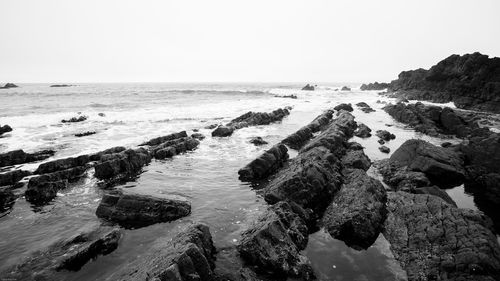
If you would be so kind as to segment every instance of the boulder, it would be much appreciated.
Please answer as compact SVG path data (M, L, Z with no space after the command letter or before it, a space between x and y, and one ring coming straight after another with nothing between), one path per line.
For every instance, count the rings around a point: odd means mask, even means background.
M104 154L105 155L112 154L121 152L126 150L126 148L122 146L116 146L118 147L113 147L99 152L94 154L91 154L89 157L90 161L100 161Z
M347 168L356 169L360 169L365 171L369 169L371 165L371 162L364 152L362 148L360 149L355 145L351 144L351 146L349 149L341 159L342 165Z
M223 137L227 137L232 135L235 129L232 127L221 125L222 126L218 126L212 133L212 136Z
M353 109L350 103L349 104L343 103L341 104L340 104L334 107L335 110L337 111L344 110L350 112L354 111L353 110Z
M242 233L242 239L237 247L241 256L248 264L257 266L269 272L273 275L281 277L288 276L302 280L313 280L315 277L310 263L307 258L300 253L307 245L309 231L306 222L309 219L306 212L299 206L293 203L282 202L270 207L257 219L255 223Z
M372 109L367 103L363 102L360 102L355 105L358 106L362 111L366 113L374 112L377 110Z
M354 133L355 136L362 138L366 138L371 137L371 131L372 131L369 127L362 123L358 123L358 127Z
M96 211L96 215L100 218L117 223L126 228L135 228L147 226L152 224L172 221L187 216L191 213L191 206L189 202L174 199L158 198L146 195L133 194L129 194L118 191L114 191L104 195Z
M138 280L173 280L177 281L208 280L216 280L214 271L215 263L215 256L216 252L208 226L201 224L192 224L182 228L173 238L167 237L159 238L153 247L148 251L147 255L125 264L118 269L107 280L135 281Z
M314 91L315 89L316 88L312 85L309 84L305 85L302 89L302 90L309 91Z
M145 148L139 148L137 149L128 149L118 153L106 154L101 157L101 162L95 166L95 177L102 180L111 180L115 179L119 180L128 179L134 177L142 171L142 167L150 163L151 157Z
M379 149L380 152L388 154L389 152L390 154L390 148L387 148L389 147L382 145L384 146L380 146Z
M299 130L285 138L282 142L293 149L299 149L308 141L313 137L313 134L322 130L328 125L331 120L333 116L333 110L328 110L323 113L315 118L312 122L305 126L299 129Z
M157 159L163 159L170 158L176 155L187 152L187 151L191 151L197 148L200 143L197 139L190 137L186 137L184 138L180 138L164 142L156 146L150 148L152 155Z
M257 146L268 144L269 143L261 138L263 137L252 137L249 142Z
M356 249L366 249L374 243L382 229L386 216L386 210L385 206L387 199L387 194L382 184L378 181L368 176L364 170L358 169L349 169L344 171L345 179L340 191L336 194L332 202L328 207L322 220L323 225L333 238L344 241L347 245Z
M68 180L50 181L43 181L36 184L30 184L32 182L31 180L25 193L26 200L32 203L37 205L41 205L46 203L50 201L56 197L58 191L66 188L68 184Z
M396 137L395 135L385 130L377 130L375 135L386 142L395 139Z
M412 194L404 192L388 192L388 214L384 226L383 234L390 244L390 248L394 255L408 275L408 280L498 280L500 276L500 248L496 238L491 229L491 221L482 213L472 210L456 208L438 197L425 194Z
M238 171L239 176L240 180L245 181L251 181L260 180L265 178L277 171L287 161L289 157L286 146L282 144L277 144L270 149L266 151L256 159L251 162L243 168Z
M250 126L267 125L274 122L281 121L285 116L289 115L289 108L280 108L269 113L263 112L248 112L234 119L230 122L223 126L219 126L217 129L212 132L212 136L221 137L226 137L231 135L235 130Z
M5 126L0 126L0 136L4 134L4 133L11 132L12 130L12 128L8 125L3 125Z
M56 153L51 150L45 150L33 153L26 153L22 150L15 150L0 154L0 167L10 166L15 165L38 161L43 160L52 156Z
M39 174L52 173L58 171L66 170L72 168L85 166L90 160L90 155L82 155L77 157L72 157L61 159L59 159L44 163L40 165L35 172L35 174Z

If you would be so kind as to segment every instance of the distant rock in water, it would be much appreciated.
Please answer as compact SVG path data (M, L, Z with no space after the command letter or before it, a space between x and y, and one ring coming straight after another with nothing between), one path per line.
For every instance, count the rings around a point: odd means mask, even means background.
M0 126L0 136L4 134L4 133L11 132L13 129L8 125L3 125L5 126Z
M69 119L64 119L60 121L63 123L71 123L80 122L84 121L88 119L88 116L82 115L81 115L77 117L73 117Z
M344 110L350 112L354 111L353 110L352 106L349 102L349 104L343 103L341 104L340 104L334 107L335 110L337 111Z
M346 86L343 86L341 89L341 91L351 91L351 88Z
M268 144L268 142L263 139L261 138L263 137L254 137L252 138L251 138L249 142L257 146Z
M373 82L375 83L364 84L359 88L364 91L367 90L383 90L389 88L390 84L389 83L385 83Z
M314 91L315 89L316 88L312 85L309 84L305 85L302 89L302 90L309 91Z
M383 152L381 153L386 153L386 154L390 153L390 148L387 148L389 147L382 145L384 146L380 146L379 149L379 151Z
M75 85L61 84L55 84L50 86L51 87L71 87Z
M74 135L77 137L82 137L92 135L97 133L94 131L86 131L88 132L78 133Z
M0 87L0 89L6 89L13 88L17 88L18 86L13 83L7 83L2 87Z
M263 125L267 125L274 122L281 121L285 116L289 115L289 111L292 108L280 108L269 113L263 112L248 112L234 119L230 122L225 125L217 127L212 133L212 136L219 137L224 137L231 136L235 130L246 127L252 126Z
M459 108L481 111L488 111L500 113L500 58L497 57L491 58L476 52L477 53L462 55L453 55L443 60L428 70L420 69L408 71L404 71L399 74L398 79L391 82L389 89L396 92L392 96L418 100L424 100L436 102L453 102Z

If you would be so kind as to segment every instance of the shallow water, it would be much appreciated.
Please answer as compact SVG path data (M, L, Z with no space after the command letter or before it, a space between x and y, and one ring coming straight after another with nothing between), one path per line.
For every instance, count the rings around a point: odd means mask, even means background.
M395 121L381 109L384 105L375 101L392 101L372 91L339 92L333 89L343 86L332 84L313 92L300 91L300 85L270 84L239 85L233 84L96 84L90 84L67 88L50 88L46 85L37 84L1 91L0 124L10 124L15 130L0 139L0 152L21 149L29 151L51 148L58 152L50 160L99 151L116 145L133 146L154 137L178 131L198 129L207 137L195 151L163 161L153 160L136 181L125 184L122 188L138 193L184 198L192 202L192 215L175 222L158 224L134 230L126 230L117 250L86 265L77 273L68 273L67 280L103 280L126 262L145 254L158 237L167 236L176 228L192 221L203 222L209 224L218 252L217 267L236 270L234 246L238 243L241 233L265 208L266 204L249 185L239 181L237 171L264 151L294 131L307 124L324 110L344 102L352 103L357 121L365 123L374 131L384 129L396 134L396 139L386 144L392 152L409 138L421 138L439 145L443 140L419 134ZM102 194L89 169L89 176L60 192L55 200L42 208L34 209L23 198L19 198L11 212L0 218L0 271L18 262L37 250L42 250L55 241L67 238L100 222L94 214ZM311 236L305 253L311 260L318 276L332 280L405 280L404 274L394 260L382 235L372 247L365 251L354 251L321 230ZM248 111L269 111L285 106L293 106L292 113L281 122L265 126L250 127L238 130L230 138L212 138L205 126L216 123L224 123ZM374 161L391 156L379 151L376 136L366 139L353 138L365 147L366 154ZM471 208L475 207L459 188L448 191L460 207ZM59 120L77 116L78 112L90 117L86 122L63 124ZM368 114L358 110L354 104L361 101L366 102L377 111ZM258 147L247 142L251 136L260 136L270 144ZM74 133L96 130L97 134L77 139ZM35 169L39 163L19 166L25 169ZM297 99L275 97L291 94L298 95Z

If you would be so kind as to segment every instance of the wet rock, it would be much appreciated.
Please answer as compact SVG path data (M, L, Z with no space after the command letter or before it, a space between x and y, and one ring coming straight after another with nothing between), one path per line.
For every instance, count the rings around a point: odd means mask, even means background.
M413 139L405 142L391 155L390 160L399 162L402 166L408 166L409 170L423 172L431 181L431 182L441 187L449 187L461 184L465 178L465 171L463 167L464 162L460 155L453 151L453 150L435 146L425 141Z
M333 116L333 110L328 110L323 113L315 118L312 122L305 126L299 129L299 130L285 138L282 143L287 145L292 148L298 150L308 141L313 137L313 134L322 130L328 125L331 120Z
M51 150L45 150L33 153L26 153L22 150L15 150L6 153L0 154L0 167L10 166L15 165L38 161L43 160L52 156L56 153Z
M364 170L357 169L345 170L345 180L340 190L335 196L333 201L328 207L322 220L324 226L332 237L343 241L349 246L355 249L366 249L374 243L382 229L386 216L386 210L385 206L387 199L387 194L382 184L378 181L368 176Z
M282 144L277 144L244 167L238 171L239 176L240 180L245 181L253 181L263 179L267 177L277 171L287 161L289 157L286 146Z
M242 233L242 238L240 243L237 247L242 258L249 264L258 266L280 277L288 276L302 280L313 280L315 277L310 263L307 258L300 253L307 245L309 231L306 222L309 219L305 211L299 206L293 203L284 202L280 202L268 208L249 229Z
M381 139L377 140L378 143L382 145L386 144L385 143L385 141Z
M7 83L2 87L0 87L0 89L6 89L13 88L17 88L18 86L13 83Z
M27 176L31 175L31 172L23 170L15 170L13 171L6 172L0 174L0 186L12 186L14 185L22 179Z
M384 227L383 234L390 243L390 247L395 257L406 271L408 276L408 280L498 280L500 271L500 249L495 236L491 230L491 221L481 213L471 210L457 208L447 203L440 198L425 194L411 194L404 192L388 192L388 214Z
M458 206L456 204L450 196L444 191L438 187L436 186L423 186L425 187L421 187L413 189L411 193L420 194L427 194L439 197L449 204L454 206Z
M220 125L216 124L213 124L209 125L203 128L208 129L214 129L218 127Z
M63 84L53 84L55 85L50 85L50 87L70 87L75 85Z
M316 88L312 85L309 84L305 85L302 89L302 90L309 91L314 91L315 89Z
M97 133L94 131L87 131L85 132L75 134L75 137L83 137L95 134Z
M250 126L267 125L274 122L281 121L285 116L289 115L289 108L280 108L269 113L263 112L248 112L234 119L230 122L224 126L220 126L212 132L212 136L222 137L226 137L232 135L233 131L238 129Z
M268 144L268 142L264 140L260 137L255 137L251 138L249 142L257 146Z
M141 146L149 145L150 146L154 146L159 145L165 142L181 138L183 138L187 137L187 135L186 131L180 131L182 132L173 133L168 135L155 138L148 141L140 145Z
M142 167L150 163L151 157L145 148L139 148L137 149L128 149L119 153L105 154L101 157L101 162L95 166L95 177L102 180L120 180L134 177L142 171Z
M200 143L197 139L190 137L180 138L167 141L156 146L150 148L151 154L157 159L163 159L170 158L176 155L187 152L187 151L191 151L197 148Z
M368 105L368 104L364 102L360 102L356 104L362 111L366 113L374 112L377 110L375 110Z
M214 267L215 256L216 252L208 226L201 224L194 224L184 228L171 239L162 238L158 239L156 246L149 250L147 255L123 266L112 275L109 280L133 281L140 280L173 280L177 281L206 280L215 280Z
M349 168L356 169L360 169L365 171L369 169L371 165L371 162L364 152L362 148L360 149L356 149L356 146L350 145L355 149L349 148L349 149L342 158L341 161L343 166Z
M128 228L135 228L147 226L152 224L172 221L187 216L191 213L191 206L189 202L174 199L158 198L146 195L132 194L123 193L118 191L105 194L96 211L96 215L100 218L117 223Z
M4 134L4 133L11 132L12 130L12 128L8 125L3 125L5 126L0 126L0 136Z
M88 119L88 117L89 116L81 115L77 117L73 117L69 119L64 119L60 121L63 123L71 123L82 122Z
M389 88L389 83L385 83L373 82L375 83L363 84L362 84L360 88L362 91L369 90L383 90Z
M389 148L386 146L380 146L379 149L379 151L383 152L381 153L386 153L386 154L390 153L390 148Z
M384 181L392 190L399 191L413 192L415 188L430 186L431 185L430 181L423 172L413 171L409 169L405 166L396 161L392 161L391 159L383 159L374 163L374 165L382 176Z
M36 181L31 178L26 191L25 196L27 201L34 204L39 205L45 204L50 201L56 197L58 191L64 189L68 186L68 179L63 179L55 181L42 181L44 180Z
M351 91L351 88L346 86L343 86L341 89L341 91Z
M353 110L353 109L350 103L349 104L343 103L341 104L340 104L333 108L337 111L344 110L350 112L354 111Z
M100 161L102 156L104 155L118 153L126 150L126 148L122 146L116 146L118 147L113 147L99 152L94 154L91 154L89 157L90 161Z
M474 178L474 180L466 182L465 187L465 191L474 195L474 202L478 208L493 220L494 226L497 233L500 233L500 214L498 211L498 207L500 203L500 173L486 173Z
M0 187L0 214L12 208L17 197L12 191L9 187Z
M4 278L11 280L67 280L67 271L77 271L87 263L101 255L106 255L112 252L118 247L118 243L121 237L120 229L115 228L103 227L99 227L90 231L83 232L74 236L69 239L56 242L43 251L36 252L19 264L11 268L0 274Z
M44 163L40 165L35 172L35 174L42 174L51 173L77 167L85 166L90 160L89 155L83 155L76 157L72 157L61 159L59 159Z
M98 113L98 116L103 117L107 116L103 113Z
M371 131L372 131L369 127L362 123L358 123L358 127L354 133L355 136L362 138L366 138L371 137Z
M396 137L395 135L385 130L377 130L375 135L386 142L395 139Z
M193 138L198 140L202 140L206 138L205 137L203 134L199 133L194 133L190 136Z

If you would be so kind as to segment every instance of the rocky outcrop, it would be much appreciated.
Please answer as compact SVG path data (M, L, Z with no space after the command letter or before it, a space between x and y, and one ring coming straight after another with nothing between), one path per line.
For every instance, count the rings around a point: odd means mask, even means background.
M386 216L386 210L385 206L387 199L386 191L380 182L368 176L364 170L358 169L348 169L343 172L345 177L344 182L340 190L335 196L332 203L328 207L322 220L324 226L331 236L335 238L343 241L349 246L356 249L366 249L374 243L382 229Z
M1 214L8 210L13 206L15 201L17 197L12 191L10 187L6 186L4 187L0 187L0 214Z
M64 119L60 121L63 123L71 123L82 122L88 119L88 116L84 115L81 115L77 117L73 117L69 119Z
M72 157L61 159L59 159L44 163L40 165L35 172L35 174L42 174L51 173L59 171L66 170L72 168L85 166L90 160L90 157L87 155L82 155L77 157Z
M166 142L169 141L177 139L184 138L188 137L186 131L180 131L182 132L173 133L168 135L155 138L152 139L140 145L141 146L147 146L145 145L152 146L156 146Z
M389 148L386 146L383 145L379 147L379 151L383 153L387 153L386 154L390 153L390 148Z
M302 90L307 91L314 91L315 89L316 88L312 85L309 84L305 85L302 89Z
M163 159L170 158L176 155L187 152L187 151L191 151L197 148L200 143L199 140L192 137L183 137L175 139L167 141L155 146L150 147L151 154L154 158L159 159Z
M362 146L360 150L359 148L360 144L356 143L349 143L350 147L349 148L346 152L341 159L342 164L344 168L355 169L360 169L365 171L369 169L371 165L371 162L364 152Z
M102 180L112 181L123 181L135 177L142 171L142 167L151 162L151 157L146 149L142 148L136 149L128 149L119 153L105 154L101 157L101 162L95 165L95 177Z
M22 150L15 150L6 153L0 154L0 167L10 166L15 165L38 161L43 160L52 156L56 153L51 150L45 150L33 153L26 153Z
M432 183L442 187L450 187L458 185L464 182L465 178L465 171L463 167L464 163L461 156L451 149L435 146L425 141L413 139L405 142L391 155L390 160L398 162L403 166L407 166L409 170L424 173Z
M11 280L67 280L67 273L64 271L77 271L88 262L96 258L101 255L106 255L112 252L118 247L118 243L121 237L121 233L118 228L98 227L98 228L78 234L67 240L62 240L51 245L47 250L36 252L19 264L11 268L0 274L3 278Z
M0 87L0 89L4 89L15 88L19 87L15 84L13 83L7 83L2 87Z
M11 132L13 130L9 125L2 125L4 126L0 126L0 135L1 137L4 133Z
M366 113L374 112L377 110L375 110L368 105L368 104L364 102L360 102L355 105L361 110Z
M220 137L224 137L231 136L234 131L238 129L250 126L267 125L274 122L281 121L285 116L289 115L289 108L280 108L269 113L261 112L248 112L234 119L230 122L225 125L217 127L212 133L212 136Z
M106 280L134 281L139 280L168 280L185 281L198 280L202 281L206 280L210 281L215 280L214 267L215 256L216 252L208 226L201 224L193 224L183 229L171 239L162 238L157 241L157 246L149 250L147 255L125 265Z
M237 247L241 256L248 264L258 266L263 270L270 272L273 275L281 277L288 276L302 280L313 280L315 277L311 266L307 258L300 253L307 245L309 231L307 225L309 218L306 212L297 204L285 202L279 202L266 210L246 231L242 233L242 239Z
M31 175L31 172L23 170L14 170L9 172L1 173L0 176L0 186L12 186L19 182L22 179L27 176Z
M462 55L453 55L443 60L428 70L420 69L409 71L405 71L400 73L397 80L392 81L389 88L397 93L393 96L402 96L409 99L426 100L436 102L454 102L457 107L467 109L500 113L500 58L490 58L486 55L478 53Z
M385 142L395 139L396 137L395 135L385 130L377 130L375 135Z
M94 131L85 131L87 132L78 133L73 136L78 137L83 137L95 134L97 133Z
M346 86L343 86L341 89L341 91L351 91L351 88Z
M299 129L299 130L285 138L282 142L293 149L299 149L313 137L313 134L322 130L328 125L331 120L333 116L333 110L328 110L323 113L315 118L312 122L305 126Z
M172 221L186 216L191 213L191 207L190 202L172 199L160 198L144 195L124 193L120 191L113 191L104 195L96 211L96 215L100 218L117 223L127 228L135 228L142 227L157 223Z
M355 136L362 138L366 138L371 137L371 131L372 131L369 127L362 123L358 123L358 127L354 133Z
M44 204L48 202L56 197L58 191L64 189L68 186L68 182L74 181L82 177L86 170L86 166L76 166L74 167L69 167L69 168L48 173L38 176L30 178L25 194L26 200L34 204L39 205Z
M388 213L383 232L384 236L390 243L390 247L395 257L406 271L408 276L408 280L498 280L500 276L500 249L495 236L490 229L491 223L488 218L479 212L465 209L460 209L446 203L438 197L424 194L412 194L404 192L388 192Z
M352 106L349 102L349 104L343 103L341 104L340 104L334 107L334 110L338 111L343 110L350 112L354 111L353 110Z
M363 84L361 85L360 89L364 91L367 90L384 90L388 88L389 88L390 84L389 83L385 83L373 82L375 83Z
M287 161L289 157L286 146L282 144L277 144L270 149L266 151L256 159L251 162L243 168L238 171L239 176L240 180L245 181L254 181L263 179L276 172Z

